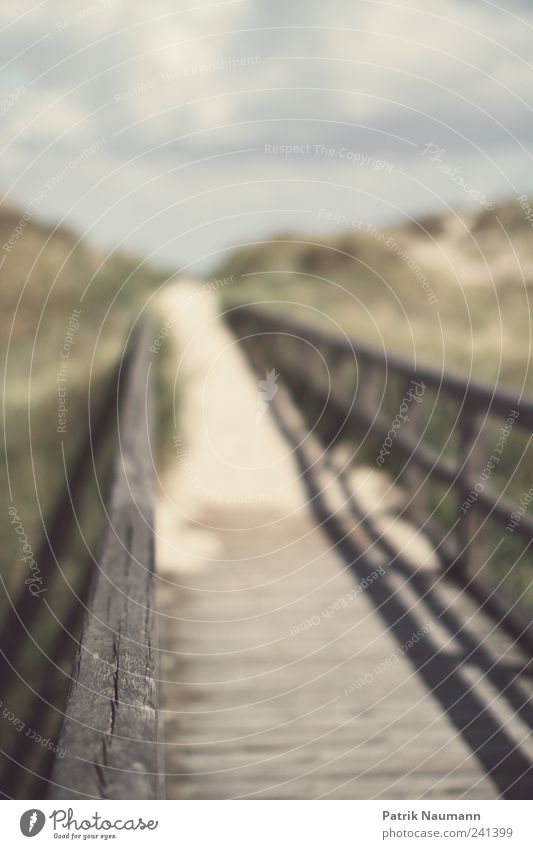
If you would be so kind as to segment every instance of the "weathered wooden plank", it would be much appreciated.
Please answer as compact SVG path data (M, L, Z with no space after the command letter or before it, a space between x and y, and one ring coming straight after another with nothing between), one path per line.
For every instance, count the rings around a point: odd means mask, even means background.
M100 556L95 572L60 740L65 757L56 761L52 775L50 798L159 798L161 791L157 729L156 654L153 607L154 555L152 508L152 466L150 450L150 410L148 340L145 331L138 335L124 378L119 410L118 443L113 480Z

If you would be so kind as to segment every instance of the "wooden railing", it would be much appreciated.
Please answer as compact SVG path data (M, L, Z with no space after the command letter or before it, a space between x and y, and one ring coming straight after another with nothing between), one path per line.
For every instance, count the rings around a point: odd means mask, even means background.
M467 587L529 651L533 651L533 630L530 616L492 578L484 567L490 556L487 534L488 524L508 527L517 504L491 486L491 478L503 455L510 432L515 428L525 430L528 438L533 432L533 401L507 391L499 391L478 381L446 373L370 347L347 338L286 317L258 305L247 305L229 310L227 319L247 351L255 369L276 369L327 447L343 439L385 443L388 438L395 453L404 457L399 475L409 494L408 512L431 538L450 573ZM421 415L425 404L411 400L408 413L391 435L392 414L383 415L383 402L392 385L411 393L416 383L419 395L427 389L454 402L456 414L453 430L438 451L427 442L427 424ZM436 481L442 483L455 502L455 520L450 528L444 528L434 517L428 505L428 488ZM513 538L520 538L526 554L533 540L533 519L522 510L520 520L512 530ZM487 423L495 419L503 423L502 444L486 444ZM448 456L452 440L458 443L455 459Z
M55 760L51 777L50 798L152 799L162 797L162 792L157 723L156 655L153 606L154 576L154 543L152 509L152 474L148 338L146 330L136 338L119 377L118 410L118 437L111 490L106 511L106 523L99 559L94 564L90 591L59 742L61 754Z

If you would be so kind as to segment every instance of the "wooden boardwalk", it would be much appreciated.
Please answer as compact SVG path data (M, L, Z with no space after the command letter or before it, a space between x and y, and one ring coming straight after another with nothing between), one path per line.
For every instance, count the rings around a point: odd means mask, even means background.
M355 464L358 427L372 416L365 407L377 384L371 370L384 367L380 353L359 351L368 368L358 390L332 399L308 379L304 358L289 357L278 374L271 361L276 346L264 341L277 328L248 309L243 338L264 340L246 354L216 314L213 294L181 282L163 293L164 327L179 390L173 462L167 464L153 505L150 373L160 349L149 345L152 329L146 324L131 343L111 389L120 402L114 419L118 437L97 570L93 570L57 753L40 778L49 798L176 799L531 799L533 795L533 633L529 615L516 615L504 592L482 576L485 528L479 515L463 527L451 546L429 521L427 502L410 509L422 471L454 484L455 505L484 466L472 460L479 436L480 405L493 401L490 389L448 375L445 387L454 397L466 390L458 460L435 463L435 448L415 445L421 425L395 443L407 454L416 447L414 473L395 477L376 465ZM493 411L500 420L512 406L501 433L514 426L533 429L533 401L520 402L498 392ZM498 522L507 521L513 502L487 489L482 507ZM23 646L27 598L7 622L11 647ZM315 343L329 349L332 368L341 368L346 344L314 330ZM29 786L26 744L16 741L11 751L20 757L16 787ZM86 463L79 461L69 498L84 485ZM524 516L518 527L528 549L533 535L531 519ZM320 441L305 425L326 411ZM397 374L409 377L411 365L395 360ZM63 516L60 510L52 524L53 540ZM300 325L289 338L306 338ZM109 424L103 415L94 435ZM428 383L441 380L426 369ZM387 427L382 414L376 432Z
M169 557L168 544L159 562L158 594L161 691L167 797L187 799L270 798L531 798L532 789L532 685L527 658L462 589L443 577L427 542L416 547L386 536L378 542L375 522L390 524L391 516L373 514L355 497L348 498L349 481L320 456L318 445L303 432L298 416L281 390L267 415L274 412L286 446L290 475L301 478L300 503L289 510L275 509L275 503L252 507L204 497L176 532L176 555ZM204 540L202 558L179 553L180 535ZM243 410L229 404L224 415L242 419Z
M497 693L493 680L479 680L483 670L475 653L469 658L453 630L440 624L433 605L420 599L400 571L387 574L387 587L394 587L413 624L403 629L404 643L397 639L378 614L367 590L354 593L358 579L312 520L224 534L225 559L210 562L197 574L187 573L188 588L166 588L161 594L168 619L161 630L164 728L167 796L174 798L494 798L506 789L488 776L483 764L416 669L403 648L419 632L430 655L440 651L433 664L464 715L464 725L482 725L476 732L480 742L493 734L493 721L510 740L494 744L492 752L500 784L521 783L521 751L527 760L527 721L518 719L519 708L530 714L531 680L516 675L527 660L492 626L456 588L443 582L433 594L444 610L450 606L466 624L460 637L474 642L487 656L485 664L517 691L514 705ZM504 759L514 752L519 763L506 768ZM472 686L473 706L464 696ZM463 693L455 679L461 677Z

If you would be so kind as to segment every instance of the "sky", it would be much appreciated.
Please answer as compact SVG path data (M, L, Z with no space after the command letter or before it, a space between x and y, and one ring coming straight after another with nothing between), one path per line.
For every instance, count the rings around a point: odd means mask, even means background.
M406 3L371 0L231 0L227 2L100 0L57 0L32 3L4 0L0 13L0 106L2 161L0 188L3 199L42 221L67 224L107 250L127 248L173 270L208 274L233 247L291 232L313 237L365 223L380 226L403 218L458 209L477 211L533 190L532 145L533 3L508 0L504 6L484 0L412 0Z

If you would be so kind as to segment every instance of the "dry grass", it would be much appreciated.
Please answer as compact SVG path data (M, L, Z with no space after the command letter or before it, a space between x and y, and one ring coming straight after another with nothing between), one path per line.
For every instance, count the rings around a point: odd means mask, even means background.
M0 332L5 370L5 432L7 448L3 463L9 472L13 501L17 506L27 534L36 549L43 535L43 524L50 515L65 486L62 464L61 442L69 465L88 441L87 395L90 388L96 409L106 381L122 354L126 337L146 298L166 277L124 255L112 255L106 258L77 240L74 234L61 230L55 232L29 222L12 250L1 253L4 260L0 270ZM66 433L58 433L58 373L69 326L69 318L75 309L81 310L78 329L74 331L65 383L67 414ZM21 218L17 211L3 210L0 214L0 246L6 243ZM18 543L8 526L3 537L6 564L17 561ZM9 586L15 593L21 579L16 570L8 567L6 577ZM4 487L1 513L7 520L8 492Z
M216 274L235 274L236 282L222 291L226 307L245 301L277 301L279 308L304 320L315 321L373 345L410 356L465 375L474 374L500 386L526 387L533 395L533 378L529 369L531 322L530 300L533 290L533 232L518 205L511 203L475 217L467 216L430 219L382 230L351 229L334 238L312 238L289 234L259 247L248 248L231 255Z

